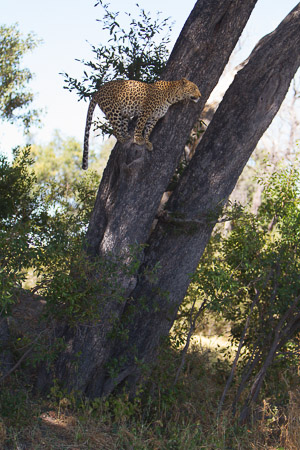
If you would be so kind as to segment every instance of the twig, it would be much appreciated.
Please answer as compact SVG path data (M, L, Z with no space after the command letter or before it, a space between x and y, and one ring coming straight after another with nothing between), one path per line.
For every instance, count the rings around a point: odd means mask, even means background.
M224 402L225 398L233 379L236 368L243 344L244 344L245 336L249 326L251 316L254 308L258 302L260 295L260 291L257 291L256 295L251 304L250 310L247 318L239 344L238 348L231 370L230 374L228 378L223 392L218 406L217 415L218 416L220 415ZM270 270L265 280L263 290L271 277L273 270Z
M245 402L239 419L242 424L246 421L249 413L249 406L251 402L256 401L258 396L264 379L267 371L272 362L274 358L276 353L284 341L284 337L299 318L300 316L300 312L292 319L291 323L286 325L286 327L281 330L284 323L293 312L300 300L300 295L294 299L294 300L291 306L282 317L278 323L275 329L273 342L262 367L255 378L249 393L248 397ZM274 333L271 331L270 335Z
M235 417L237 404L245 386L245 384L256 366L261 356L261 352L260 349L257 349L258 345L256 341L256 345L249 360L248 361L243 371L242 379L240 383L239 387L232 404L232 415Z
M204 300L199 308L198 312L197 313L193 319L192 316L194 308L196 301L196 299L195 299L192 306L191 310L190 319L190 327L185 346L182 351L181 362L176 373L175 379L174 381L174 385L176 385L177 381L185 363L185 360L186 356L190 343L191 338L196 326L196 322L197 320L207 303L207 299Z
M220 400L217 411L217 416L219 416L221 412L224 402L225 398L233 379L237 364L243 344L244 344L245 336L249 326L250 320L254 307L257 303L259 299L259 292L257 292L257 294L255 298L252 302L249 314L248 315L239 344L234 361L232 365L231 371L226 383L225 387Z
M18 368L25 358L30 354L34 347L37 341L40 339L41 335L47 331L48 331L48 329L44 329L46 330L41 331L35 339L30 347L21 357L13 367L4 375L0 378L0 383L1 383Z
M22 362L28 355L32 350L34 345L32 345L22 356L14 366L4 375L0 378L0 383L1 383L13 372L17 369Z

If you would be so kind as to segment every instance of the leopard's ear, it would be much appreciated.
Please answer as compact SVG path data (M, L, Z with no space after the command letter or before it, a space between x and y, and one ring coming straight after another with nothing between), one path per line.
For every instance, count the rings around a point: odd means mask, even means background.
M184 76L182 79L183 84L184 83L185 84L189 82Z

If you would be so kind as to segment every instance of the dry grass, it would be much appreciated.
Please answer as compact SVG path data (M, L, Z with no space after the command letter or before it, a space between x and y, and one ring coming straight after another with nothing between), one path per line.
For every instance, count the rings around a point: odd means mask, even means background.
M281 427L281 436L282 440L285 444L287 449L292 450L300 450L300 390L298 389L289 393L289 403L287 409L286 423Z
M93 402L81 401L72 397L64 398L58 390L54 390L49 398L34 398L27 389L26 394L18 397L19 409L15 409L13 414L2 415L0 422L0 449L7 450L68 450L79 450L83 449L98 450L254 450L300 450L300 390L294 388L290 391L288 404L278 407L274 406L274 399L262 400L258 417L253 426L239 427L232 417L230 407L230 397L221 417L216 418L216 408L229 370L219 351L226 343L213 338L208 340L201 338L201 344L197 337L187 357L185 368L176 386L173 384L180 357L175 351L166 348L146 392L133 404L129 403L126 397L111 399L108 403L97 400ZM19 390L20 379L6 385L6 389Z

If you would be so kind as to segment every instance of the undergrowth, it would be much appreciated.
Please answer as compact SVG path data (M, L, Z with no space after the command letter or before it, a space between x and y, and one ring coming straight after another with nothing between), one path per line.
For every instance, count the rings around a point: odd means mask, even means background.
M264 388L262 406L252 411L253 424L240 426L232 416L229 397L220 417L217 417L217 407L230 366L218 350L194 345L187 355L185 367L175 386L174 382L181 355L176 350L166 347L162 351L159 363L143 391L139 392L135 400L130 402L125 394L117 397L112 396L105 400L96 399L90 400L62 391L56 383L47 397L32 391L32 380L27 378L25 371L12 375L2 388L0 394L0 448L5 450L18 449L34 450L49 449L160 450L201 450L267 449L274 450L299 450L300 434L300 391L297 387L299 380L298 374L286 371L280 376L270 380L270 384ZM278 404L278 390L283 388L282 384L286 383L287 398ZM223 364L219 363L223 357Z

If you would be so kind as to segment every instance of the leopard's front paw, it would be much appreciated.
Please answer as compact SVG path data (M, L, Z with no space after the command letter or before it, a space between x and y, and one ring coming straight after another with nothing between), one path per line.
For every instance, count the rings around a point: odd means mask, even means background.
M136 144L141 146L145 144L145 140L142 137L134 136L134 138L133 142Z
M150 141L146 141L146 145L148 150L151 151L153 150L153 145Z

